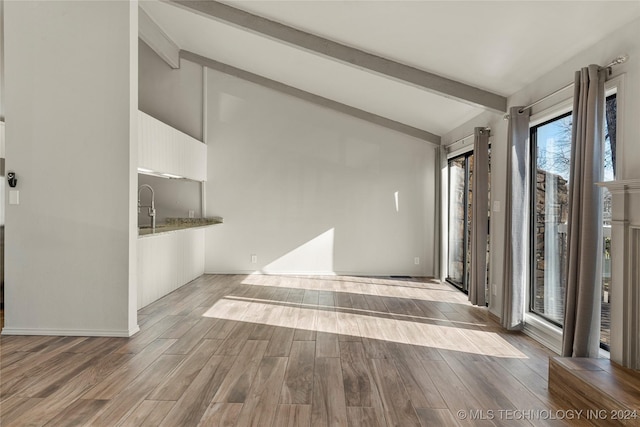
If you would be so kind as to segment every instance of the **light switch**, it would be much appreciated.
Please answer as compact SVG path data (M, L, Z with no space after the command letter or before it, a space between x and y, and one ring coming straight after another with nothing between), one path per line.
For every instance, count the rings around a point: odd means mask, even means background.
M19 190L10 190L9 193L9 204L12 205L19 205Z
M494 201L493 204L493 212L500 212L500 201Z

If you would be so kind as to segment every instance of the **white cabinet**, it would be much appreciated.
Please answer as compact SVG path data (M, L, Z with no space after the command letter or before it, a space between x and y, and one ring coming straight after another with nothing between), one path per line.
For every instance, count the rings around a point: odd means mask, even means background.
M191 281L204 274L205 254L205 229L186 230L176 233L178 253L177 258L178 262L177 267L177 282L180 286Z
M165 173L199 181L207 181L207 145L192 137L175 129L139 110L138 131L139 135L138 150L138 167L159 174Z
M138 310L200 276L204 273L205 228L195 228L146 236L138 238L138 248L137 252L138 262Z

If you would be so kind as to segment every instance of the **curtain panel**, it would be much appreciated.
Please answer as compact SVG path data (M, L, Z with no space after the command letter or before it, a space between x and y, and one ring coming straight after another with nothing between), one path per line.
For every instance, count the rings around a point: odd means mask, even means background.
M529 267L528 252L528 243L530 208L530 159L529 122L530 110L522 107L511 107L509 113L509 123L507 149L507 177L505 207L505 230L503 278L502 325L509 330L523 329L525 306Z
M488 227L488 203L489 181L489 139L490 131L478 126L474 130L474 156L472 189L471 193L472 201L471 246L470 280L469 289L469 300L473 305L486 306L487 257Z
M567 284L565 302L562 356L585 357L598 357L600 337L600 304L602 236L601 192L595 183L602 181L603 149L603 124L605 100L604 89L606 70L600 70L599 65L591 65L576 72L575 79L573 112L571 165L569 189L569 215L567 253Z

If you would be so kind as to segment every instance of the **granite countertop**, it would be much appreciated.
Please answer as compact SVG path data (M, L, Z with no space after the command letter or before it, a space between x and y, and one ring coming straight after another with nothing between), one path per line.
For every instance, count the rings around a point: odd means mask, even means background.
M220 224L224 221L221 217L208 217L204 218L167 218L165 224L156 225L155 231L149 226L143 226L138 228L139 233L139 237L151 236L169 232L173 232L188 229L204 227Z

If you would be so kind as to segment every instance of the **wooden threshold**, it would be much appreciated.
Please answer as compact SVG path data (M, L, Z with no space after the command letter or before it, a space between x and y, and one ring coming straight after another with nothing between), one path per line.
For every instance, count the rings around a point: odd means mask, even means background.
M584 419L596 426L640 426L640 372L624 368L607 359L555 357L549 361L549 391L554 395L564 400L577 409L585 411Z

